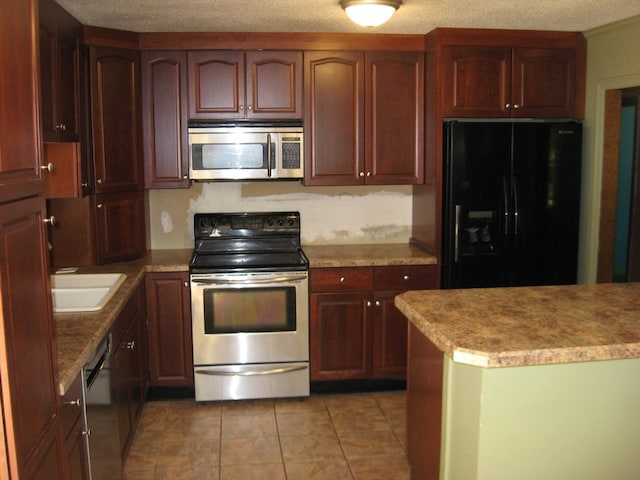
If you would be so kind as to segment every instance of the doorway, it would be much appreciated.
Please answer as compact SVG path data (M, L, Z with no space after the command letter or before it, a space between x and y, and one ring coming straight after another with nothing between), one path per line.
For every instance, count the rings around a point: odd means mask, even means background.
M640 87L623 89L608 90L605 95L604 147L598 257L597 283L640 281Z

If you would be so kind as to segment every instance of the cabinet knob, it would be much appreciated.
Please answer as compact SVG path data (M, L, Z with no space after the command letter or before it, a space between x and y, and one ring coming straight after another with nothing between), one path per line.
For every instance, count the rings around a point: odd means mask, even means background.
M372 172L367 172L366 175L368 177L370 177L372 174Z
M342 283L344 283L346 279L344 278L346 277L340 277L339 281Z
M240 105L239 108L240 111L243 111L244 109L244 105Z
M252 105L250 105L247 107L250 112L252 109Z
M64 405L73 406L80 406L80 402L81 402L80 398L76 398L75 400L71 400L67 401L64 402Z
M91 430L89 429L85 430L84 430L80 433L84 436L88 436L87 437L91 435Z
M188 180L188 175L184 174L186 175L182 175L184 176L182 177L184 180Z
M380 300L376 300L375 302L375 306L378 307L382 306L381 305L381 304Z
M410 276L408 275L404 275L403 278L404 281L408 281L410 278Z
M184 286L188 288L189 288L189 284L186 280L184 283Z
M371 307L372 305L371 301L367 301L366 305L368 306L366 307Z
M518 104L514 104L513 107L515 109L519 109L520 107L520 105Z
M365 175L365 173L364 172L360 172L359 175L360 177L364 177Z
M506 110L507 109L511 108L511 104L509 103L508 102L505 106Z
M55 216L51 216L47 218L44 218L43 222L48 225L53 226L57 223L56 222Z
M101 178L99 178L95 181L99 184L102 184L103 183L103 179Z
M47 171L48 173L52 173L53 171L53 165L50 161L49 163L45 165L41 165L40 168L43 171Z
M130 341L132 342L127 342L124 347L130 350L134 350L135 348L135 341Z
M101 203L97 204L96 207L97 209L101 209L103 208L103 204Z
M55 126L55 129L58 131L65 132L66 130L66 125L64 124L59 124Z

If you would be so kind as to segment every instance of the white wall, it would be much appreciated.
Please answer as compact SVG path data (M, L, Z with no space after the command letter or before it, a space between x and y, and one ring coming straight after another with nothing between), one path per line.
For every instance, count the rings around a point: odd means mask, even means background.
M595 283L597 271L598 238L602 171L602 159L604 131L604 99L606 90L640 86L640 55L637 47L640 43L640 16L586 32L587 44L587 65L586 104L584 128L583 182L582 187L583 195L581 217L581 237L578 280L583 283Z
M305 187L297 182L222 182L218 183L194 183L190 189L166 190L149 190L149 206L150 240L152 249L193 248L193 213L222 212L299 211L301 215L302 244L314 244L407 243L411 233L412 202L410 186L371 187L358 186L338 187Z

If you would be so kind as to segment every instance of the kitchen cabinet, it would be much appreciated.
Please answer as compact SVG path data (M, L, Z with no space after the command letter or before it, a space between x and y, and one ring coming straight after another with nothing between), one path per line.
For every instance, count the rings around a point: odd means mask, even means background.
M393 306L393 299L397 294L410 289L420 289L437 288L437 269L433 266L393 266L333 268L313 268L310 275L310 302L311 380L337 380L363 378L404 378L406 374L407 336L407 319Z
M90 88L92 119L94 191L100 193L133 191L143 189L143 172L142 155L139 74L139 52L131 50L107 47L90 46Z
M145 192L140 191L120 192L92 195L78 199L52 199L48 201L48 212L56 218L56 223L51 229L51 262L54 267L71 266L87 266L134 259L142 256L146 253L145 214Z
M424 61L422 52L305 52L305 134L305 185L417 184L423 182L424 76Z
M191 325L191 304L188 272L160 272L158 273L147 273L145 278L146 286L148 317L150 387L187 387L194 388Z
M53 0L39 0L40 77L41 93L41 111L43 140L47 142L62 141L78 141L80 137L80 97L81 93L80 74L80 40L82 33L82 25Z
M189 51L188 56L189 96L189 118L204 120L231 119L302 119L302 51L253 51L209 50L207 51Z
M187 70L187 53L183 51L143 51L141 57L142 107L145 183L146 188L188 188L190 184L188 174L188 161L189 157L187 129L188 111Z
M81 371L69 388L66 393L61 399L60 417L61 428L61 432L64 438L65 452L65 478L69 480L84 480L89 479L89 456L86 438L88 434L84 412L85 408L82 389L83 376Z
M448 46L443 49L443 117L454 117L573 118L576 114L576 50L568 48L521 48L470 46Z
M0 286L2 298L2 312L0 324L0 405L2 409L5 448L0 448L0 461L5 451L8 470L12 478L62 478L63 445L58 430L58 401L56 370L56 354L53 343L53 323L47 250L47 236L45 228L45 200L41 195L0 205L0 257L2 261L0 272ZM4 468L0 462L0 474ZM37 477L45 472L45 476Z
M0 478L34 479L38 478L63 479L64 444L59 431L56 356L53 340L53 317L50 292L45 207L41 169L37 24L37 4L35 0L1 0L0 31L0 115L0 414Z
M145 291L144 284L141 284L125 305L121 313L116 320L112 329L112 339L113 351L111 369L112 376L111 381L118 412L118 423L123 464L135 432L137 423L146 394L148 383L148 365L147 360Z

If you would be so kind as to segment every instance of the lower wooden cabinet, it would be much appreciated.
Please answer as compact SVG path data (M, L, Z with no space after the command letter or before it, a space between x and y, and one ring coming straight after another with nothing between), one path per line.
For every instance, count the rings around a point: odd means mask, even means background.
M191 312L189 278L188 272L146 273L146 288L148 315L150 386L155 387L194 387L191 328Z
M113 353L111 359L111 380L113 393L117 404L122 459L124 463L146 395L148 380L147 348L145 294L144 284L141 284L129 300L116 321L112 330Z
M374 378L404 379L406 375L407 355L407 319L394 307L394 297L401 292L414 289L428 289L437 288L437 271L434 265L411 266L328 268L310 269L310 331L311 381Z
M64 440L65 452L65 458L64 467L65 473L64 478L71 480L88 480L90 475L89 470L89 459L88 448L86 439L87 431L84 413L84 404L82 390L82 386L83 378L81 372L76 378L67 392L61 399L60 418L60 424L61 434Z

